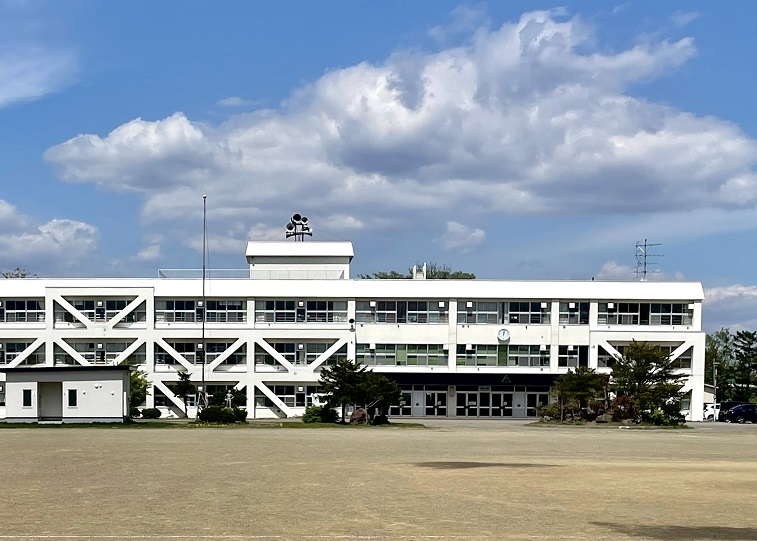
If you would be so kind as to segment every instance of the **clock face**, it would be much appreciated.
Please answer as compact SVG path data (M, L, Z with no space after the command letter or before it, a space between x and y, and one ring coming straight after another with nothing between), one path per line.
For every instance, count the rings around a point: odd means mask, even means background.
M505 341L509 340L510 336L510 332L506 329L500 329L498 332L497 336L500 341Z

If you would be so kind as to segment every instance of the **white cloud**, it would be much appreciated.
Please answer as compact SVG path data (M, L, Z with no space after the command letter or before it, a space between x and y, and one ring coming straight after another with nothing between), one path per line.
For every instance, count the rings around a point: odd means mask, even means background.
M0 254L2 254L3 265L10 268L21 267L41 275L62 268L70 269L81 265L84 259L98 246L98 231L96 227L82 222L66 219L54 219L42 224L35 223L33 219L18 212L16 208L6 201L0 200Z
M450 13L451 21L446 25L438 25L430 28L428 33L432 38L441 43L445 42L449 37L460 34L466 34L474 32L478 28L489 25L489 21L485 9L481 6L471 7L464 4L453 9Z
M687 25L694 20L699 17L699 13L693 12L689 12L677 11L672 14L670 18L673 23L676 27L683 27Z
M757 286L741 285L734 285L705 288L705 300L703 308L705 330L712 332L724 327L728 328L732 331L742 330L757 331Z
M154 244L146 247L138 252L134 257L135 260L140 261L155 261L161 257L161 246L158 244Z
M672 71L697 53L692 39L649 41L613 53L598 43L592 28L577 17L568 19L558 12L533 12L495 29L479 28L465 45L426 54L401 50L379 65L364 63L330 72L297 92L277 110L263 110L234 116L221 126L207 126L178 113L159 121L135 119L104 135L82 134L49 149L44 155L66 181L96 183L114 190L135 191L144 194L143 221L183 238L186 221L197 220L199 195L208 192L215 220L234 231L234 238L244 240L238 222L256 222L271 228L292 213L292 201L306 202L312 216L351 216L366 227L406 229L420 222L439 228L446 227L446 216L555 213L607 217L637 213L665 217L675 208L680 213L753 209L757 203L757 143L732 124L713 117L700 117L630 95L626 88Z
M637 272L637 268L626 265L620 264L615 261L608 261L602 265L595 277L599 280L635 280L640 279L641 269ZM656 268L652 268L648 266L646 278L649 281L669 281L674 280L678 281L685 280L685 276L679 270L672 275L670 275Z
M461 223L454 221L448 221L446 225L446 233L434 241L441 245L446 250L456 250L460 249L464 252L468 251L473 247L483 242L485 238L485 231L478 228L473 228Z
M239 107L256 104L254 100L246 100L240 97L236 96L232 96L230 97L224 98L216 102L216 105L222 107Z

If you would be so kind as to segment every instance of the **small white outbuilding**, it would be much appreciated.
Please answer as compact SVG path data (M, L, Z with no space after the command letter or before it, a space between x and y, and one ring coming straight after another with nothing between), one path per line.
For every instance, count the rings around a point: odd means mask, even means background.
M6 375L5 388L6 422L56 422L61 423L114 422L122 422L128 417L129 409L128 399L130 391L129 366L51 366L0 368Z

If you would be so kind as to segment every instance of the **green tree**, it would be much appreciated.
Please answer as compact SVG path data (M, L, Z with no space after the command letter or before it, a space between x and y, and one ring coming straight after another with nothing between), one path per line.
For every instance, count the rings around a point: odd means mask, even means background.
M133 370L129 372L130 378L130 407L133 408L144 404L149 393L150 384L146 376L147 376L146 372L139 370Z
M426 264L426 279L476 279L475 274L462 271L454 271L448 266L432 262ZM409 267L407 274L395 271L386 271L357 275L362 279L411 279L413 275L413 267ZM415 263L418 269L422 268L423 264Z
M37 275L29 272L24 269L18 267L11 271L5 271L1 273L3 278L12 279L24 278L33 277L37 277Z
M322 369L319 384L321 393L327 397L327 404L331 406L340 406L343 420L345 415L347 405L359 403L363 396L363 392L360 387L363 382L367 369L358 362L348 359L338 360L333 364Z
M732 400L738 400L751 401L757 398L757 331L738 331L733 338L733 361L727 365L725 372L725 381L732 390Z
M402 399L402 391L395 381L384 375L370 371L366 371L362 376L362 380L358 385L357 389L358 395L356 403L365 407L371 421L375 424L379 424L385 422L388 414L388 410L390 406L399 404ZM374 415L374 410L378 410L378 415Z
M705 360L705 383L710 384L715 384L714 377L717 372L718 376L718 398L731 394L731 389L721 384L726 382L725 378L721 378L721 375L728 372L728 365L732 363L734 355L734 337L730 332L728 328L723 328L706 336Z
M173 386L173 390L176 395L177 396L182 399L184 406L184 412L186 416L188 411L187 404L189 395L195 394L196 390L195 385L190 381L191 375L187 372L183 371L178 373L178 382Z
M655 345L644 342L633 341L625 350L624 355L617 357L612 369L612 388L617 397L629 397L633 399L638 412L637 420L670 423L677 424L680 413L681 390L686 376L676 373L675 362L670 360L669 355Z
M580 414L585 413L588 403L600 396L604 396L605 382L605 376L597 374L595 370L587 367L577 367L573 371L569 370L555 379L554 385L557 392L560 407L561 421L564 421L564 413L566 408L570 409L573 416L577 408Z

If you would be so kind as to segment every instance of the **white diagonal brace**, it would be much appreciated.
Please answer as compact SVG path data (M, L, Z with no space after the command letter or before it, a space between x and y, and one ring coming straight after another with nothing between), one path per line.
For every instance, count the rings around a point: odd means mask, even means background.
M670 361L675 360L686 351L694 344L687 341L685 341L673 351L671 352L670 357Z
M207 365L207 369L211 371L217 367L233 353L246 342L241 338L240 338L226 349L226 350L210 363Z
M315 361L308 366L308 371L313 371L322 364L326 361L337 351L345 344L347 343L346 339L339 339L323 353L317 357Z
M88 328L92 328L92 322L86 317L70 303L60 294L53 294L53 300L59 304L66 310L70 313L78 320L82 323Z
M8 368L14 368L18 366L43 344L44 340L42 338L38 338L33 342L21 353L12 361L7 364Z
M60 339L55 339L54 342L56 344L69 354L71 357L81 365L85 366L89 366L92 364L85 359L84 360L83 356L72 347L64 340Z
M259 388L288 418L294 416L292 410L276 395L273 392L265 383L261 382L256 382L255 386Z
M159 388L167 398L173 402L184 414L184 405L183 401L179 398L161 381L154 381L153 384L154 386Z
M193 364L188 361L173 348L162 338L157 337L155 342L163 348L166 353L167 353L189 371L194 371L195 367Z
M294 372L294 366L278 352L265 340L255 341L264 349L276 360L290 372Z
M146 302L146 296L138 294L125 308L120 311L106 323L106 329L112 330L116 324L120 322L123 318L138 307L142 302Z
M607 340L599 340L597 345L603 347L613 358L622 357L615 347L611 346Z
M131 354L144 344L147 342L143 339L135 339L135 341L131 344L114 359L113 364L118 365L128 358Z

